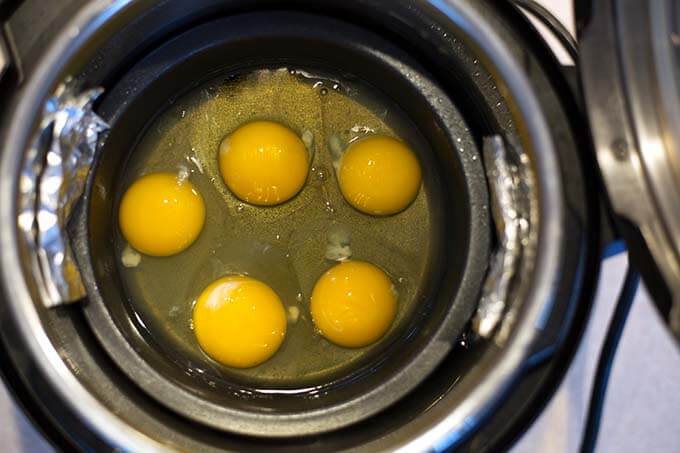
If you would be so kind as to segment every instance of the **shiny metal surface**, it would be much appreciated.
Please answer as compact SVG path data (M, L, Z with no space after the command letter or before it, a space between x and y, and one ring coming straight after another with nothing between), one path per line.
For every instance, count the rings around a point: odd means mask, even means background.
M71 371L47 334L32 300L34 283L26 280L26 276L22 274L18 246L19 240L16 227L16 200L17 179L23 157L21 152L5 151L0 167L0 174L16 176L0 180L0 217L4 225L0 230L0 247L3 251L0 260L2 265L4 284L11 302L8 308L28 346L27 354L37 358L35 363L65 402L80 416L81 420L114 445L129 451L163 451L162 445L138 431L132 429L96 399ZM63 35L55 37L53 44L45 58L47 63L59 67L76 52L78 48L107 18L127 5L129 0L113 2L103 0L90 3L72 21L82 25L80 36ZM16 126L10 129L8 142L29 144L31 131L19 126L23 124L34 124L41 114L42 106L56 84L58 73L45 71L40 76L29 79L23 89L26 95L14 113L13 122Z
M523 243L529 240L530 225L528 220L527 203L523 202L531 192L524 189L523 181L531 181L530 173L523 163L529 160L521 148L506 147L504 140L501 136L484 137L483 152L488 182L490 187L491 211L499 244L491 260L490 266L484 285L478 308L472 323L472 328L483 338L490 338L505 313L506 303L510 296L511 285L517 271L522 251ZM503 340L502 336L496 336L497 341Z
M612 0L595 3L592 19L581 39L581 71L598 160L613 207L616 213L632 222L638 227L668 286L673 298L669 321L676 336L680 336L680 189L680 89L680 65L678 59L678 4L672 0L641 2L633 0Z
M67 226L74 207L81 197L89 170L93 161L100 135L108 129L108 125L92 110L92 105L104 89L98 88L83 91L72 81L67 81L58 87L53 96L46 102L39 129L36 133L23 165L19 190L19 211L17 223L24 236L30 251L36 281L40 282L43 303L48 307L78 301L87 295L74 255L67 231Z
M447 394L420 417L382 437L369 440L363 447L367 450L383 450L424 451L433 448L443 448L466 437L505 395L517 376L543 326L544 313L551 308L564 250L561 246L564 209L561 175L555 154L555 144L540 103L526 73L492 25L483 17L482 6L468 0L433 0L422 4L422 8L448 19L448 29L465 38L465 42L485 57L481 63L502 83L498 88L508 100L518 119L519 127L536 173L537 200L531 208L531 223L539 226L526 245L531 252L523 264L524 279L513 298L523 303L516 316L503 356L491 355L480 360L480 368L457 384L456 391ZM44 60L53 70L33 74L27 83L13 118L7 143L13 144L2 157L0 185L0 238L3 287L7 288L10 315L27 341L29 355L35 358L39 372L45 375L62 398L90 429L115 446L134 451L154 451L164 448L145 427L125 424L120 414L115 414L93 396L63 360L49 337L33 302L33 283L21 269L21 253L17 246L19 242L13 223L16 207L13 198L23 151L30 138L30 131L21 125L34 124L40 113L38 109L62 76L68 63L94 34L114 16L128 17L156 3L150 0L112 2L104 0L90 3L71 22L80 33L56 37Z
M559 244L562 236L561 228L564 216L561 182L554 146L544 114L524 72L500 38L482 16L480 11L469 7L469 3L462 0L440 1L430 2L442 11L468 39L469 43L485 57L485 64L505 83L501 88L512 101L519 114L526 123L526 131L530 145L530 154L537 170L540 212L533 214L541 217L534 223L540 226L539 238L533 237L529 243L531 249L537 251L533 278L518 297L526 298L527 304L514 321L515 331L506 344L507 352L483 382L459 382L468 393L467 399L454 406L452 395L445 396L440 403L432 408L404 430L367 446L402 451L423 451L445 447L468 434L474 425L480 422L480 417L492 408L516 376L535 336L541 329L541 315L554 301L553 290L562 250L554 244Z
M6 44L4 38L0 32L0 81L9 67L10 61L9 52Z

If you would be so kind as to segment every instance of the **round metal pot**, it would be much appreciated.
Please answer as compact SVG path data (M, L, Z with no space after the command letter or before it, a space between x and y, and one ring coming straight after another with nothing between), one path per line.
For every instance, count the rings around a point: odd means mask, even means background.
M519 394L531 396L521 403L541 405L562 372L562 367L539 368L549 358L567 356L579 331L571 324L584 318L580 298L588 299L597 270L596 248L586 246L597 242L597 201L588 196L587 166L578 148L579 109L556 93L567 84L539 44L528 45L517 11L482 1L394 1L386 14L384 3L364 0L338 2L206 0L179 2L141 0L134 2L71 2L76 13L70 22L59 24L49 47L26 46L24 77L1 116L0 239L3 251L0 266L3 369L11 386L55 441L88 448L106 445L139 451L167 447L208 450L234 449L319 450L355 448L393 450L495 445L524 427L529 416L517 418L523 422L498 424L496 416ZM103 86L108 94L96 108L114 127L90 179L113 189L125 158L124 152L138 135L144 118L158 112L172 87L185 89L201 80L192 80L189 67L215 71L214 58L224 52L257 54L259 58L315 64L355 74L384 90L411 116L433 148L432 164L441 183L441 231L456 231L461 242L441 240L442 256L433 269L427 308L412 321L412 334L398 338L382 354L382 368L361 376L354 388L332 388L311 405L286 397L249 409L228 398L197 397L196 380L170 383L167 376L180 376L149 346L131 347L132 328L126 319L115 274L101 272L113 257L105 242L112 229L113 200L87 195L72 225L89 298L76 304L48 309L42 304L26 256L28 249L17 234L16 195L20 177L19 169L39 122L43 104L58 83L70 74L88 86ZM506 315L493 338L470 340L466 325L476 305L488 259L490 215L481 159L476 157L483 137L496 134L509 137L525 150L534 183L532 232ZM446 206L464 204L455 219ZM527 387L532 370L539 379ZM321 48L336 49L322 58Z

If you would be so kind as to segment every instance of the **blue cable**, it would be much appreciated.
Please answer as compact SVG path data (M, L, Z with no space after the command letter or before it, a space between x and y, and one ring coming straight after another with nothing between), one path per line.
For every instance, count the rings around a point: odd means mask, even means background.
M624 282L615 307L600 354L593 385L589 407L580 450L581 453L590 453L594 452L601 423L601 419L609 380L616 352L638 287L640 278L638 274L629 263Z

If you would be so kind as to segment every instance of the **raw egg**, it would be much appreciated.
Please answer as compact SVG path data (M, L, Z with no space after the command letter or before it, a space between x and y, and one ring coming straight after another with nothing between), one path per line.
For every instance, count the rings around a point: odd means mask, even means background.
M256 366L264 362L274 355L284 340L286 331L287 315L283 305L276 292L263 282L247 276L228 276L219 279L211 284L200 294L193 311L193 324L194 332L200 346L211 358L224 365L237 368L248 368Z
M325 338L341 346L355 348L366 346L380 339L387 331L395 318L397 309L397 296L391 281L384 271L372 264L360 261L346 261L335 266L326 272L317 282L312 292L310 308L314 324Z
M294 197L301 189L306 181L309 164L309 154L301 138L287 127L273 121L254 121L241 126L225 138L220 145L219 158L220 172L227 187L240 199L249 203L263 206L280 204Z
M128 188L121 200L119 211L119 223L123 236L133 248L142 253L154 256L167 256L177 254L191 245L201 232L205 221L205 207L202 197L188 180L183 180L173 173L154 173L139 178Z
M418 160L412 151L400 141L387 136L373 135L351 143L342 157L338 171L338 179L341 191L346 200L359 211L373 215L391 215L404 210L417 196L421 183L421 170Z

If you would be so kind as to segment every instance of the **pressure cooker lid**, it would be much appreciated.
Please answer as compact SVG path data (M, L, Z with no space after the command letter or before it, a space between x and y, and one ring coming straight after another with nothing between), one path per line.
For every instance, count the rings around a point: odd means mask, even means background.
M631 0L609 0L597 2L581 2L577 4L577 16L581 15L583 25L580 31L580 72L598 161L613 210L623 220L621 232L631 248L631 253L651 290L659 308L676 337L680 339L680 4L674 0L643 2Z

